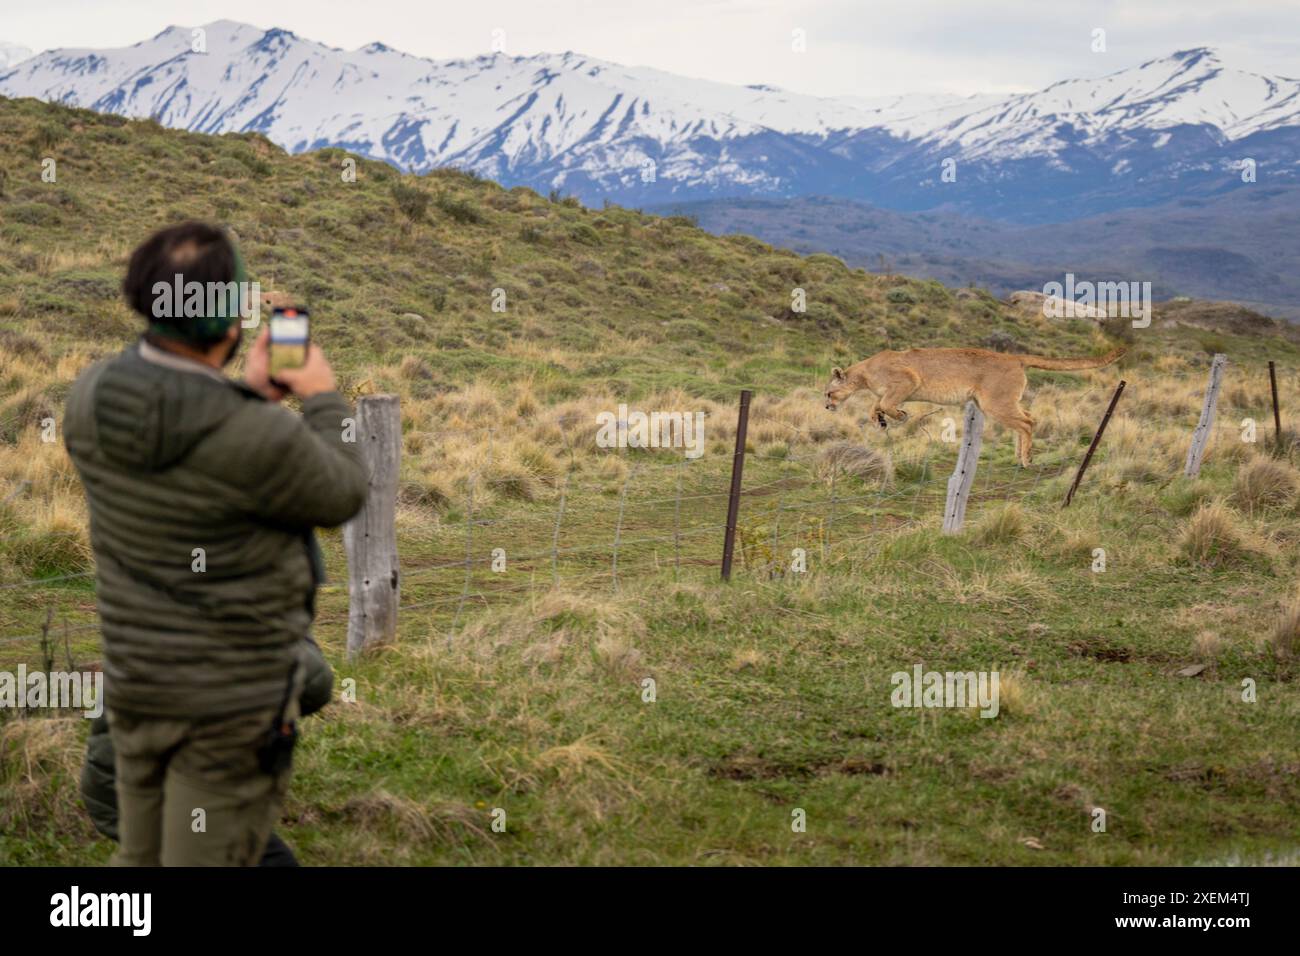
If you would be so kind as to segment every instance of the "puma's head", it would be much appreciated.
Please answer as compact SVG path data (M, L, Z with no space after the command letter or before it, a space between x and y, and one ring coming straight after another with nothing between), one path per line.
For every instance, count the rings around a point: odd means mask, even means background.
M850 381L843 369L837 367L832 369L830 382L825 390L825 409L833 411L845 400L857 390L857 386Z

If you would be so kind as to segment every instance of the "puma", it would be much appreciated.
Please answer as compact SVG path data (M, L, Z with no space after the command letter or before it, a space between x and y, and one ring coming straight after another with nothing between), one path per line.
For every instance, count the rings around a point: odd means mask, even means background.
M898 405L906 401L921 401L944 405L958 405L974 400L983 412L1015 434L1019 461L1024 466L1029 466L1034 422L1019 403L1027 384L1025 368L1067 371L1101 368L1114 362L1127 351L1119 347L1100 358L1052 358L1030 355L1008 354L973 348L923 348L882 351L846 369L834 368L825 392L826 408L833 411L856 391L867 390L877 397L869 416L884 429L887 417L901 424L909 417Z

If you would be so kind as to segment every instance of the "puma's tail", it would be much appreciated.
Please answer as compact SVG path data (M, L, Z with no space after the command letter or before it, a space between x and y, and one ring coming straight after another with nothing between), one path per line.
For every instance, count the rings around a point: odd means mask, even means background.
M1101 357L1083 358L1053 358L1030 355L1017 355L1023 367L1065 371L1090 369L1103 367L1112 363L1124 355L1127 350L1123 347L1119 347Z

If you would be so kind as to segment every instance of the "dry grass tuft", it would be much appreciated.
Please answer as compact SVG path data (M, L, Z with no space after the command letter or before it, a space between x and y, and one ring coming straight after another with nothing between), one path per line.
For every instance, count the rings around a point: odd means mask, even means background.
M838 441L829 445L820 453L817 464L819 477L827 478L836 473L866 480L874 480L885 486L892 482L894 473L892 460L890 455L861 444L847 441Z
M1023 673L1019 671L999 672L999 716L1005 715L1026 717L1032 716L1036 708L1029 682Z
M1238 518L1223 502L1215 501L1201 505L1188 521L1179 543L1183 555L1192 563L1212 567L1227 565L1241 559L1248 551Z
M992 509L981 519L974 529L971 537L973 542L980 545L992 545L1017 540L1023 535L1027 525L1026 515L1020 505L1013 502Z
M486 838L487 832L482 826L483 814L465 805L452 802L424 803L396 795L381 788L350 799L340 808L340 812L353 823L370 828L389 826L406 838L416 840L435 839L459 843L466 834Z
M1263 457L1257 457L1238 470L1234 481L1233 502L1248 513L1263 508L1286 505L1294 499L1300 486L1300 481L1294 469L1287 464Z
M627 661L633 651L630 642L645 634L645 621L625 602L604 595L554 589L544 594L532 605L525 604L493 609L482 615L464 630L463 637L471 645L498 647L517 646L526 648L526 656L533 660L557 660L563 648L578 643L588 643L594 648L604 646L605 650L599 653L603 662Z
M23 717L0 722L0 787L6 796L0 802L0 832L15 834L39 828L90 835L91 825L77 804L76 786L84 751L84 737L77 731L89 722L77 718Z
M1286 658L1295 653L1300 635L1300 594L1285 606L1269 638L1269 645L1278 657Z
M1193 651L1198 659L1204 661L1211 661L1217 657L1222 647L1222 641L1219 635L1212 631L1205 630L1197 633L1193 640Z

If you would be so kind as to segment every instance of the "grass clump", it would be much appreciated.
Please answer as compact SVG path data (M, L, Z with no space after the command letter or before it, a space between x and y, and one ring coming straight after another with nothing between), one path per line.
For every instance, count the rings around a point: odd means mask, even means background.
M1191 563L1211 567L1226 565L1241 561L1248 553L1239 517L1222 501L1213 501L1199 506L1186 523L1179 544L1183 556Z

